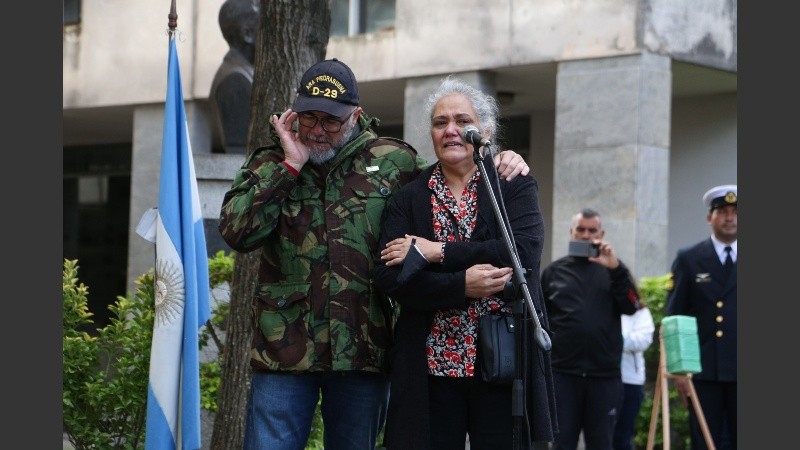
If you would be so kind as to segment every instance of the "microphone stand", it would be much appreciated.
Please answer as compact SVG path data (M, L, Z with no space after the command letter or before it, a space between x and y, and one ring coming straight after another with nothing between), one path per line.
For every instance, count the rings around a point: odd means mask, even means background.
M515 377L512 383L512 418L514 422L513 449L530 449L530 433L521 432L528 426L525 420L525 388L524 383L526 372L526 365L528 354L528 342L524 337L527 333L528 322L523 319L529 315L532 319L534 341L544 351L549 351L551 347L550 338L542 327L532 300L525 276L526 271L521 265L518 253L512 238L511 229L502 199L500 195L499 177L495 164L490 165L494 169L497 192L489 179L485 165L485 155L481 154L479 150L481 146L473 144L474 152L473 158L481 173L481 177L489 193L496 218L500 227L508 254L513 263L513 272L511 280L504 290L504 299L513 298L512 309L515 325ZM486 143L485 148L491 162L493 153L491 143ZM523 447L522 437L527 435L527 441ZM523 310L522 299L528 309Z

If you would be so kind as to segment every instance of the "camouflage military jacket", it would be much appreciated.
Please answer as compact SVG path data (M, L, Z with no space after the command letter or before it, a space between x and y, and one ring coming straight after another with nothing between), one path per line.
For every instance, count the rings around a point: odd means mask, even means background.
M285 155L279 145L260 148L248 156L223 200L219 229L225 241L239 253L261 249L257 291L252 305L254 329L250 363L255 370L297 371L360 370L381 372L386 370L386 357L391 335L388 325L392 313L387 300L371 283L372 257L378 244L384 208L390 195L416 176L425 164L412 147L398 140L377 137L371 127L378 122L362 114L360 121L362 132L325 165L306 164L296 177L282 164ZM280 142L275 134L272 142Z

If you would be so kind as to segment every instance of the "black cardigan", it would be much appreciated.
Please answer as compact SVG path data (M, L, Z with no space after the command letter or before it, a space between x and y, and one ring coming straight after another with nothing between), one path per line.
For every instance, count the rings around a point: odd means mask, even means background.
M465 273L467 268L479 263L489 263L499 267L513 266L496 219L489 192L483 179L478 184L478 212L475 228L469 242L447 242L444 264L431 264L402 286L396 281L402 266L387 267L380 258L380 251L388 242L407 233L434 241L430 200L431 191L427 186L434 164L392 196L387 207L379 246L375 256L374 284L401 305L395 332L395 341L389 352L391 390L385 437L386 449L428 449L430 444L429 416L428 412L426 340L436 311L468 306L465 296ZM543 219L538 203L538 183L530 176L518 176L511 182L500 180L501 194L523 269L527 269L526 282L542 327L548 328L539 275L541 254L545 236ZM524 327L531 352L526 362L525 403L531 441L552 441L557 428L549 352L543 352L533 341L532 326ZM490 166L487 175L496 190L496 173Z

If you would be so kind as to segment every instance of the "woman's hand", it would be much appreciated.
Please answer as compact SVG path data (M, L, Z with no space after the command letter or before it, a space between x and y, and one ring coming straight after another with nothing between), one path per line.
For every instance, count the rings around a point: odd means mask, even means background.
M512 269L507 267L505 268L498 268L490 264L478 264L471 267L466 271L465 296L472 298L482 298L503 291L506 284L512 277Z
M423 256L429 262L439 262L441 255L441 243L430 241L424 238L419 237L406 234L403 238L397 238L387 243L386 248L381 251L381 259L386 262L386 266L390 266L402 264L406 256L412 245L416 246Z

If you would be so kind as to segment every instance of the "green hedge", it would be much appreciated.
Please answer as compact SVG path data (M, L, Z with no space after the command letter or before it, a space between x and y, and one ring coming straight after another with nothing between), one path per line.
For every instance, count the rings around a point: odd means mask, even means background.
M96 329L87 304L89 288L78 280L78 261L65 259L62 273L63 303L62 323L63 327L63 428L68 440L77 450L92 449L140 449L144 447L147 389L154 314L154 278L152 270L136 279L136 294L117 297L109 307L111 318L109 325ZM224 346L218 336L224 331L229 306L227 301L217 301L215 292L224 296L233 274L233 255L219 251L209 262L209 274L212 291L212 317L200 331L199 346L201 351L208 348L216 351L217 358L200 364L201 407L214 413L217 409L217 395L220 383L220 359L224 354ZM318 407L307 450L322 449L322 426Z
M115 303L109 306L112 316L109 324L99 329L92 329L92 315L87 306L88 287L77 281L78 261L65 260L63 274L63 425L70 442L76 449L134 449L143 447L149 362L149 354L153 320L153 275L142 276L137 282L138 288L134 297L118 297Z

